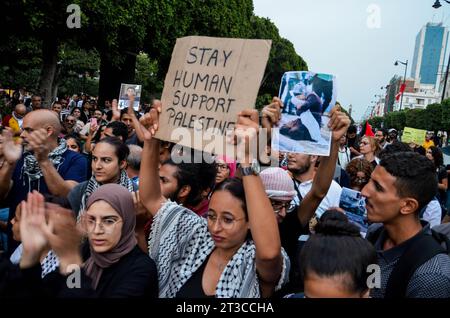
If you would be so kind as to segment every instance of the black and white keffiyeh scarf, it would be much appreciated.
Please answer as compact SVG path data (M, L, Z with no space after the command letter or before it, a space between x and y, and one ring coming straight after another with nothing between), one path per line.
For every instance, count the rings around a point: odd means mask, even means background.
M152 228L149 238L149 256L155 261L158 270L159 286L159 298L174 298L180 289L206 260L213 250L215 246L207 227L207 220L197 215L188 209L169 200L164 203L153 219ZM220 298L261 298L260 289L256 268L256 249L253 240L246 240L228 263L222 273L216 288L215 297ZM288 280L290 264L289 258L282 248L283 264L281 276L275 290L279 290Z
M22 169L22 175L27 177L28 181L29 189L30 193L32 189L32 182L33 182L42 178L43 174L36 158L31 152L27 151L24 154L24 163ZM64 162L64 158L62 156L68 148L65 139L60 139L59 144L56 148L49 153L48 158L58 171L60 165ZM37 190L39 191L39 181ZM25 183L25 177L24 179L24 185Z
M87 185L86 190L83 194L80 205L80 210L78 214L78 218L84 213L88 199L92 193L102 185L96 180L94 174L89 180ZM121 170L120 178L119 179L118 184L119 184L128 189L129 192L134 192L133 183L126 173L125 170Z

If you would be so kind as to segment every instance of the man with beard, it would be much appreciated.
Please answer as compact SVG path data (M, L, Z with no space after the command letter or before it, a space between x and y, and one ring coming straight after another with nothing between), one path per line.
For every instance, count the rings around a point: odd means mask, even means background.
M450 298L450 258L440 244L442 239L437 240L437 234L433 233L428 222L419 218L420 211L433 199L437 192L437 178L433 163L425 157L417 153L411 152L398 152L384 156L373 172L369 182L362 190L362 194L366 199L367 214L369 222L374 223L368 230L367 239L374 244L377 252L381 277L380 286L371 290L371 297L378 298Z
M74 186L86 179L87 163L86 159L78 153L69 150L64 139L59 141L58 136L61 131L61 126L57 115L52 111L43 109L30 112L23 119L23 130L20 136L23 141L23 148L13 142L11 131L3 130L0 158L5 157L0 169L0 200L6 202L10 209L9 220L13 218L15 214L16 206L27 197L27 193L36 190L43 194L49 194L65 197Z
M206 213L208 208L208 203L207 196L214 186L216 173L216 169L215 164L201 163L176 163L171 159L162 163L159 171L161 191L163 196L173 201L186 206L201 216Z
M376 138L382 150L383 149L384 149L388 143L386 139L388 135L386 130L383 128L381 128L377 130L375 134L375 138Z
M311 189L313 180L316 173L316 164L319 156L294 153L288 153L288 169L292 174L296 195L293 200L296 206L299 206L302 200ZM339 206L340 197L342 188L333 180L327 193L317 209L316 214L319 217L328 209Z

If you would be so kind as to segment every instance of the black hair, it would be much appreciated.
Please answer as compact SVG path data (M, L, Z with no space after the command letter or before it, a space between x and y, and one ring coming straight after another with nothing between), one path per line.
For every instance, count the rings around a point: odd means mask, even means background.
M208 163L204 162L200 163L175 163L172 159L168 159L162 164L164 165L168 164L176 167L177 171L175 175L178 185L176 192L177 195L183 186L190 186L191 189L184 204L191 206L195 206L199 204L203 198L201 195L203 191L210 189L214 186L216 174L217 172L215 163Z
M97 144L97 145L101 143L106 143L114 147L115 149L115 153L118 158L119 162L126 160L130 152L128 146L122 142L119 138L115 137L108 137L101 139Z
M77 134L73 133L67 135L63 138L66 140L70 139L74 139L80 150L81 153L83 150L82 144L80 139Z
M315 228L315 232L305 243L300 254L300 273L305 280L310 274L314 274L320 277L330 277L338 275L343 276L342 283L347 291L355 293L357 292L362 293L368 289L367 282L367 278L371 275L367 271L368 265L377 263L377 256L374 247L366 240L361 235L357 226L349 222L345 214L334 210L328 210L323 214Z
M240 179L236 178L228 178L218 184L214 190L214 192L221 191L227 191L231 193L234 198L238 199L241 203L241 207L244 211L247 222L248 220L248 216L246 203L244 187L242 182Z
M101 112L102 116L103 115L105 114L104 110L100 109L101 108L98 108L94 109L94 114L96 110L97 111Z
M86 124L87 123L87 119L86 115L83 110L83 109L78 107L74 107L71 112L70 115L74 116L75 117L73 114L75 110L79 110L80 112L80 117L76 120L79 120Z
M122 119L123 115L127 115L128 113L128 107L125 108L121 110L120 119ZM136 117L139 118L140 116L140 114L138 112L133 109L133 111Z
M118 137L122 137L122 142L125 142L128 138L128 130L127 126L123 123L119 121L114 121L107 124L106 128L112 128L112 132L114 136Z
M444 161L443 160L443 154L441 149L437 147L433 146L431 146L430 149L432 153L435 168L438 168L443 165Z
M348 129L347 133L351 134L352 133L356 133L357 131L357 129L355 125L351 125Z
M387 137L388 135L388 133L386 129L385 128L381 128L376 131L381 131L384 137Z
M412 152L412 150L409 146L408 144L401 142L395 142L391 144L388 144L378 155L378 157L381 159L386 156L394 153L405 152Z
M387 172L396 178L396 180L394 184L400 197L411 197L417 200L419 204L419 208L417 209L417 213L430 202L437 193L438 183L436 171L433 162L421 155L411 151L405 152L394 153L385 156L380 160L380 165L385 168Z
M104 124L100 124L99 128L96 132L93 138L92 137L92 141L96 143L101 139L102 132L105 128L106 130L107 124L102 123Z
M424 156L426 155L426 151L424 147L423 146L419 146L415 148L414 147L414 152L419 153L419 154Z

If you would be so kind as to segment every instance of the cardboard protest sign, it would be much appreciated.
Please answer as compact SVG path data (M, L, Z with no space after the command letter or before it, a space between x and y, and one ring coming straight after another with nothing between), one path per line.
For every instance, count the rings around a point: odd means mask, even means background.
M279 97L284 103L281 119L276 129L273 129L272 144L272 149L283 152L293 152L324 156L328 156L330 151L331 139L331 132L327 126L329 118L328 114L335 105L337 92L336 85L336 79L334 75L302 71L291 71L284 74L281 81Z
M139 106L141 93L142 86L141 85L131 84L126 84L122 83L121 86L118 105L118 108L121 109L127 108L129 105L129 100L128 95L131 94L135 95L135 99L133 105L134 110L137 111L139 110Z
M424 143L427 130L416 129L408 127L405 127L403 133L402 138L402 142L409 143L414 143L418 145L422 145Z
M269 55L271 44L271 40L254 40L191 36L177 39L172 55L170 66L166 76L161 100L163 107L160 119L160 127L155 138L177 143L181 145L201 150L224 154L225 148L221 149L208 147L213 139L218 139L222 145L226 144L226 132L233 129L238 113L245 109L254 108L257 95Z

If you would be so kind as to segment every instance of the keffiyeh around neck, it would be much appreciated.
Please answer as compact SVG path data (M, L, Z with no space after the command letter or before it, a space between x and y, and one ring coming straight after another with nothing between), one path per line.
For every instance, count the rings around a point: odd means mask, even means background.
M22 170L22 174L28 178L29 192L31 192L31 184L32 182L40 179L43 175L39 165L34 155L31 152L27 151L24 154L24 162ZM49 153L48 158L58 171L60 165L64 162L64 158L62 156L67 149L66 139L61 139L58 146ZM38 185L38 192L39 190L39 183Z
M94 174L88 182L86 189L81 199L80 208L80 210L78 214L78 220L84 212L87 206L87 202L92 193L100 187L101 185L95 178ZM133 192L134 188L133 187L133 182L128 177L125 171L126 170L121 170L120 178L119 179L117 183L126 188L129 192Z

